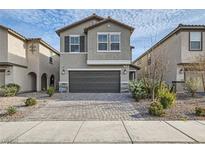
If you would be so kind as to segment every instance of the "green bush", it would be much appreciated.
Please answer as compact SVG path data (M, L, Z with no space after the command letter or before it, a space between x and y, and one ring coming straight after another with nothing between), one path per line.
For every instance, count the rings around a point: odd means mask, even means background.
M5 88L1 88L3 89L2 92L4 97L15 96L17 93L17 88L15 87L3 87Z
M149 108L149 114L155 116L163 116L165 113L163 109L163 107L160 102L156 101L152 103L151 104Z
M28 100L27 98L25 102L24 102L26 106L32 106L36 104L37 104L37 102L35 98L28 98Z
M5 86L11 88L12 87L16 87L17 91L17 94L19 92L21 88L20 85L14 83L10 83Z
M198 116L205 116L205 108L197 107L195 109L195 114Z
M185 91L186 91L191 94L192 97L194 97L198 89L199 85L199 80L198 79L194 79L192 78L188 80L185 82L185 89L184 87Z
M17 111L15 107L13 106L9 106L7 109L7 114L11 116L12 115L16 113Z
M135 101L139 101L139 100L147 97L147 92L143 81L141 80L137 80L135 81L131 81L129 84L129 88L132 94L132 96L137 100Z
M174 105L176 98L176 94L172 92L170 92L168 88L164 86L162 86L158 91L158 97L159 101L163 107L165 109L170 108Z
M55 88L53 87L49 87L47 91L47 93L49 96L49 97L53 96L55 92Z

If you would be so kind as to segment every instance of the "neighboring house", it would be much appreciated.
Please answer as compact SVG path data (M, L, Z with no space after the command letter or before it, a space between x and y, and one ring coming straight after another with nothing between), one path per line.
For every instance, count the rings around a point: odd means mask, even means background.
M198 66L198 68L195 66L199 65L200 59L204 57L204 63L205 61L205 40L202 39L205 38L205 25L184 25L180 24L179 26L162 39L147 51L136 59L133 63L141 68L137 73L139 78L142 77L143 73L148 69L150 65L152 65L155 60L155 58L159 58L161 54L163 64L166 68L164 75L165 75L164 79L169 85L173 85L177 92L182 92L184 89L184 85L183 87L185 81L191 78L198 78L200 83L198 91L204 91L203 86L204 81L201 74L202 74L204 70L200 70Z
M56 31L60 38L60 49L61 53L60 60L60 91L77 92L123 92L128 90L128 85L129 79L135 78L136 66L131 66L132 54L132 48L130 45L130 39L131 35L134 30L132 27L108 17L109 18L103 18L94 14L86 18L64 27Z
M10 83L15 83L21 85L21 92L32 91L39 91L43 89L47 89L48 86L57 86L59 79L59 52L57 51L41 39L39 38L33 38L29 39L25 37L11 29L4 26L0 25L0 86Z

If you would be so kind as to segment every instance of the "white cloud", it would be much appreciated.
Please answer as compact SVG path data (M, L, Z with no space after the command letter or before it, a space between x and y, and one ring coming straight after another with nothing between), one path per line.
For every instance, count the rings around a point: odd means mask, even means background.
M55 30L66 25L90 15L93 13L96 13L101 16L105 17L110 16L118 20L128 24L134 27L135 29L134 33L133 33L131 42L135 47L134 57L138 56L146 49L174 28L180 23L189 24L205 24L205 10L126 10L121 10L0 10L0 21L5 21L6 19L15 21L15 22L20 24L14 26L11 23L11 28L14 27L25 33L29 33L29 36L34 36L39 35L54 46L59 48L59 43L57 35L55 34ZM22 27L26 27L27 29L20 30ZM18 28L18 25L23 26ZM28 28L29 26L32 30Z

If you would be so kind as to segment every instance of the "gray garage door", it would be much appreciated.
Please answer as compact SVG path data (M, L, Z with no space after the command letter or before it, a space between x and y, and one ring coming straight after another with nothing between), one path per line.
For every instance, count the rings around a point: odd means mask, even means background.
M119 93L120 91L120 71L69 71L69 90L70 92L87 93Z

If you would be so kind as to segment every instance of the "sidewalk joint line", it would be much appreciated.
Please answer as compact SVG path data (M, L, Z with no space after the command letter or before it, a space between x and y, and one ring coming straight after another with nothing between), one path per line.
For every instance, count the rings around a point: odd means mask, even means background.
M196 122L198 122L200 124L205 125L205 124L200 122L201 121L196 120Z
M11 143L17 139L21 136L23 135L37 126L44 121L41 121L39 122L33 126L29 129L23 132L17 136L13 139L8 142L9 143Z
M165 123L175 129L180 132L186 136L190 138L196 142L199 143L199 141L198 141L189 135L177 128L169 123L165 121L164 120Z
M134 143L126 127L123 120L121 118L121 121L127 134L130 139L132 145Z
M82 122L74 138L72 143L74 143L76 138L77 138L77 136L79 133L81 128L85 122L86 121L82 121Z

